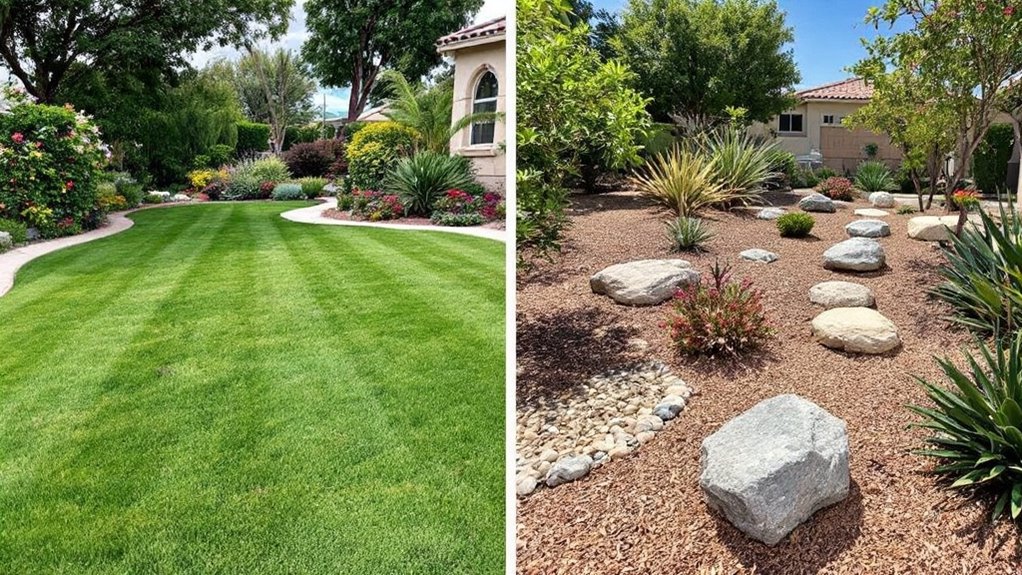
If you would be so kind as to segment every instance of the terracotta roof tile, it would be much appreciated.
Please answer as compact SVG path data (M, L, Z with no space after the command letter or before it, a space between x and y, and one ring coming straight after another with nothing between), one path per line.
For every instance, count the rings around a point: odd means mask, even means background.
M872 97L873 91L872 87L860 78L849 79L797 92L796 96L801 100L868 100Z
M469 40L491 36L495 36L504 34L506 30L506 17L501 17L469 26L451 34L443 37L437 41L437 46L442 47Z

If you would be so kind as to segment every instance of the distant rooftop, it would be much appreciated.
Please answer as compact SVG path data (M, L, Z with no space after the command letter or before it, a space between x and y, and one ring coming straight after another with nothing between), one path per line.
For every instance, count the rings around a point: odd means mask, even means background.
M479 40L504 36L506 32L506 17L500 17L494 19L475 24L443 37L437 41L437 45L441 50L454 45Z
M797 92L796 96L801 100L868 100L872 97L873 89L866 81L860 78L853 78L820 86Z

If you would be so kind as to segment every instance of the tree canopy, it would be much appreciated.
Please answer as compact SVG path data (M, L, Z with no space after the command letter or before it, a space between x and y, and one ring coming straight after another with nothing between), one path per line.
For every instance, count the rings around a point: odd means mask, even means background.
M309 0L305 5L307 26L310 36L303 46L302 54L323 86L348 87L351 91L348 109L348 119L356 119L365 108L383 69L394 69L413 81L421 78L442 61L434 43L441 37L465 26L482 5L482 0Z
M744 108L749 121L766 121L791 106L793 87L801 78L795 64L792 51L785 46L794 40L792 29L785 23L785 15L773 0L631 0L621 17L619 26L610 40L611 51L636 74L635 85L651 100L649 110L656 120L703 126L727 120L726 108Z

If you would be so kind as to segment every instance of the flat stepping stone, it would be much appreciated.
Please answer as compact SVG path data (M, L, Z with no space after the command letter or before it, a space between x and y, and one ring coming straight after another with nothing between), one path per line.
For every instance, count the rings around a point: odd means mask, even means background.
M742 251L739 255L743 259L756 262L765 263L771 263L780 258L776 253L761 249L755 248Z
M821 313L812 320L812 328L814 339L826 347L851 353L874 354L883 354L896 348L901 344L897 328L890 320L875 310L867 307L844 307L830 309Z
M726 423L702 442L700 486L709 506L721 512L728 521L745 534L771 546L778 543L800 524L809 519L816 511L846 499L850 489L849 450L845 423L811 402L796 395L786 394L767 399Z
M757 219L766 220L775 220L781 216L787 213L786 209L774 207L769 207L761 210L757 213Z
M873 238L889 236L891 233L889 224L880 220L870 220L860 220L847 224L845 229L849 236L856 237L860 237Z
M876 304L874 295L869 288L860 284L842 281L828 281L814 285L809 292L810 301L827 309L843 307L872 307Z
M831 270L848 271L874 271L882 268L885 263L885 253L882 246L875 239L857 237L838 243L824 252L824 267Z
M604 269L591 277L590 286L594 293L607 295L620 304L637 306L658 304L672 297L680 289L700 282L700 275L687 260L676 259L642 260L614 265Z
M881 191L882 192L874 192L869 195L868 199L872 206L876 208L894 208L896 204L894 196L890 193Z
M889 212L883 210L871 208L862 208L854 210L853 214L857 216L873 218L878 217L883 217L891 215Z
M958 215L948 215L946 216L917 216L910 219L907 226L908 238L924 241L949 241L958 222ZM969 214L966 225L970 224L977 228L982 226L982 218L977 214Z
M799 203L799 206L803 211L810 212L835 213L837 208L834 201L822 194L818 193L814 193L803 198Z

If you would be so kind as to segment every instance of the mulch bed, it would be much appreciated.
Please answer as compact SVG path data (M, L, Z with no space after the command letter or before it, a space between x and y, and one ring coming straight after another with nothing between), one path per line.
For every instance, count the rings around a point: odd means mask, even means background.
M704 217L716 233L705 254L671 255L663 227L670 215L628 191L574 198L565 249L550 262L540 262L518 276L518 405L571 392L590 376L641 358L626 343L636 337L651 343L645 355L665 361L698 392L680 418L631 456L608 464L579 482L540 492L518 502L518 572L523 573L751 573L764 574L843 573L1001 574L1022 572L1022 556L1017 529L1006 521L989 523L990 500L973 501L942 488L941 480L925 473L934 463L908 452L920 446L924 432L906 427L917 419L903 405L926 401L911 375L940 379L933 356L956 355L972 336L944 321L949 309L926 296L942 258L935 244L910 240L906 235L908 215L888 215L893 236L880 239L886 251L888 267L880 272L852 275L823 269L822 251L848 237L843 226L856 219L851 209L869 206L863 200L834 214L817 214L812 239L781 239L773 221L762 221L746 214L711 212ZM700 442L729 420L764 399L783 393L798 393L847 421L851 454L852 491L846 500L818 513L773 548L751 540L706 506L698 486ZM764 292L765 306L778 335L764 349L739 360L690 359L674 352L663 326L668 307L627 308L590 292L589 276L612 263L660 257L682 257L704 271L718 258L731 264L737 278L748 277ZM904 347L886 356L854 356L828 350L812 340L810 320L823 309L808 302L808 289L818 282L839 279L861 283L874 290L878 310L898 325ZM740 260L737 254L747 248L763 248L781 255L775 264L759 264ZM775 193L770 202L794 207L798 196Z
M397 219L378 222L382 223L402 225L410 225L427 226L444 227L435 225L429 218L415 217L403 217ZM328 209L323 211L322 215L329 218L345 221L353 221L366 222L367 220L355 218L348 212L335 209ZM487 222L480 226L472 226L475 227L497 229L505 229L505 225L503 221Z

